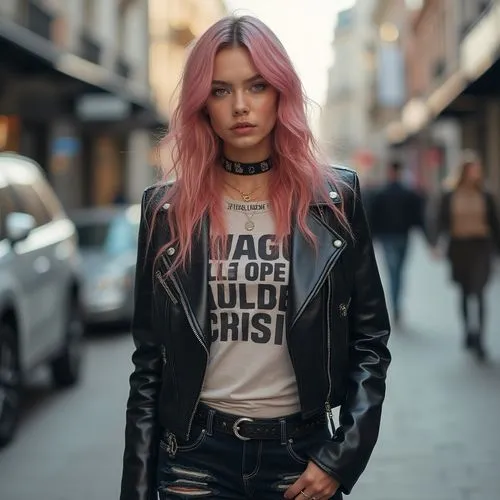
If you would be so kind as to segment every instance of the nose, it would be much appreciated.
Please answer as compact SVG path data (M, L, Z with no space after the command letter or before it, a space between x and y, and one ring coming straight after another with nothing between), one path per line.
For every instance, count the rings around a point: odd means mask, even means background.
M244 93L240 91L236 91L234 94L233 112L233 116L245 116L249 111L248 105L245 99Z

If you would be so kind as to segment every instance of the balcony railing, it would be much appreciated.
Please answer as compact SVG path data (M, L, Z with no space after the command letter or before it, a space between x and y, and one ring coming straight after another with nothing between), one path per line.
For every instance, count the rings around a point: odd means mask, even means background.
M91 62L96 64L100 64L101 48L100 46L87 32L83 31L80 37L80 55L85 59Z

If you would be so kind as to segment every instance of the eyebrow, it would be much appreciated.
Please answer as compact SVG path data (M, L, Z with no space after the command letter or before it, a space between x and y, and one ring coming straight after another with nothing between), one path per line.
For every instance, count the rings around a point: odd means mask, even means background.
M245 84L253 82L264 78L259 74L257 74L245 80L244 81ZM221 80L213 80L211 85L220 85L231 86L232 84L228 82Z

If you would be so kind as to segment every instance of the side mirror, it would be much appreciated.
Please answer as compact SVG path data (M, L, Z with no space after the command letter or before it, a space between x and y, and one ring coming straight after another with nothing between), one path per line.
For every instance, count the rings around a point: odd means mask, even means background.
M25 213L18 212L14 212L7 215L5 220L6 236L12 244L16 243L25 239L36 226L36 222L33 216Z

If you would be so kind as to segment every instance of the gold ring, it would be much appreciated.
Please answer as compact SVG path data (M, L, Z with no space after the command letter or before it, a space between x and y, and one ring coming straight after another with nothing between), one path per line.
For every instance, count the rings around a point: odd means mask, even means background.
M307 494L303 491L305 490L301 490L300 493L301 494L307 499L311 500L315 500L315 497Z

